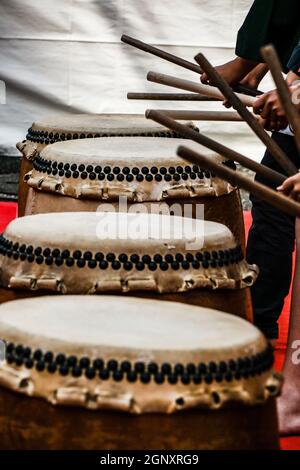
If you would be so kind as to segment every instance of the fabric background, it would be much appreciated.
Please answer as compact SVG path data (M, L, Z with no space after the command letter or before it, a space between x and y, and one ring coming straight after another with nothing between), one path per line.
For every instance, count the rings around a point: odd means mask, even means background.
M24 139L28 128L33 121L46 115L67 112L81 113L122 112L142 113L149 107L188 109L221 109L218 103L187 103L126 101L127 91L163 91L170 92L175 90L146 82L146 71L153 70L197 81L198 77L193 73L120 43L120 36L124 33L164 48L189 60L199 51L203 51L214 64L220 64L233 57L237 32L253 0L42 0L0 0L0 78L6 84L6 104L0 99L0 155L17 155L16 142ZM201 130L253 157L260 159L263 148L244 123L200 123Z

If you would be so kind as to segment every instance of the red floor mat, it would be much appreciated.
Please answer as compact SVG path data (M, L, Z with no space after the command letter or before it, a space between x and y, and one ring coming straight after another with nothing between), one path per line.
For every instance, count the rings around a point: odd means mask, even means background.
M280 319L280 336L276 350L275 355L275 366L279 371L282 367L284 356L287 340L289 319L290 303L290 295L286 300L283 312ZM0 203L0 233L4 230L7 224L16 217L17 213L17 207L16 203ZM300 437L292 437L288 438L281 438L281 448L284 450L300 450ZM248 233L249 229L251 225L251 215L249 211L244 214L245 218L246 233Z
M8 223L12 220L17 216L17 204L12 202L0 202L0 233L2 233Z

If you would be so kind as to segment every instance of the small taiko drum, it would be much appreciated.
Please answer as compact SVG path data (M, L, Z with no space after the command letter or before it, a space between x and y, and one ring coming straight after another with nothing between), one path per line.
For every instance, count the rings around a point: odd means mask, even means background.
M6 302L0 306L0 337L6 342L6 360L0 363L0 409L1 449L100 449L104 450L161 449L278 449L278 434L275 398L280 391L281 379L272 370L273 354L264 337L254 326L239 318L213 310L167 302L110 296L96 297L71 296L63 297L55 296Z
M177 147L185 142L181 139L143 138L139 137L122 138L89 139L57 143L46 148L33 159L33 170L25 176L30 190L25 211L26 215L50 212L75 211L95 211L104 203L109 203L118 208L120 197L126 198L126 202L130 205L139 203L145 206L160 205L161 209L179 215L188 214L192 217L219 222L229 227L237 239L244 245L244 223L239 190L228 183L196 165L192 165L176 155ZM225 158L205 149L194 142L190 142L190 146L199 152L199 149L216 161L228 164Z
M179 137L176 133L168 129L147 120L143 115L127 114L63 114L47 117L35 122L30 127L26 136L26 140L17 144L17 147L23 155L21 165L19 187L19 216L23 216L27 199L28 187L24 182L24 175L32 169L32 161L41 151L47 145L62 141L104 137L127 136L160 137ZM187 124L194 127L192 123Z
M227 227L213 222L154 214L144 214L76 212L64 213L41 214L19 218L10 223L0 240L0 282L2 287L23 292L35 293L50 292L68 294L101 294L108 293L128 294L182 302L219 309L252 320L252 312L249 289L257 277L256 267L248 265L244 258L242 250Z

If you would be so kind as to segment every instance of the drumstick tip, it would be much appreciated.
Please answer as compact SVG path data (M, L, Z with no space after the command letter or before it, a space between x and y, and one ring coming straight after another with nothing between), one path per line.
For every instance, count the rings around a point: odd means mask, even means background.
M152 81L153 77L154 77L154 73L153 71L149 71L147 74L147 77L146 77L148 81Z
M204 53L199 52L201 53L196 54L196 57L195 55L194 60L198 63L202 61L205 57L203 54Z
M188 148L182 145L180 145L177 149L176 154L177 152L177 155L183 158L184 158L185 152L187 149L188 151Z

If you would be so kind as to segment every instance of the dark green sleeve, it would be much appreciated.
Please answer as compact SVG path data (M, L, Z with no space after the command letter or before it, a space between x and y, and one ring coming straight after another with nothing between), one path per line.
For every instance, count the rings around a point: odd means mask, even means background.
M236 49L236 54L240 57L257 62L263 62L260 52L260 48L269 43L273 43L276 48L284 68L285 68L300 35L300 0L255 0L238 34Z
M298 44L296 47L293 52L292 56L288 64L288 69L300 76L300 40Z

